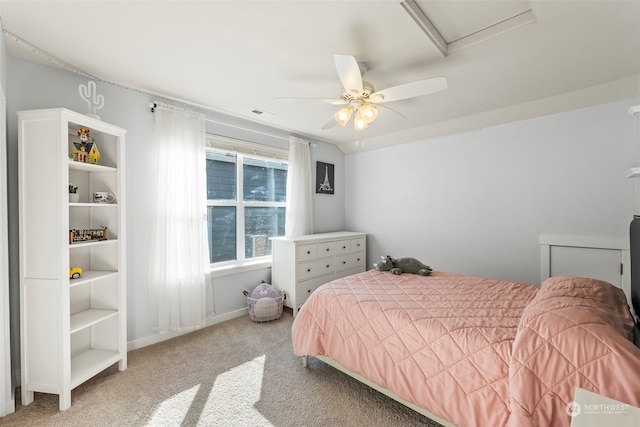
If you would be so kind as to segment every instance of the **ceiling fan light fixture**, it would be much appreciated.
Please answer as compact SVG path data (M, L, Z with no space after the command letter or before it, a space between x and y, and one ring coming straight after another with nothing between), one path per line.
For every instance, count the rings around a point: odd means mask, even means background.
M357 131L362 131L368 128L369 124L366 119L361 113L362 112L358 111L354 119L354 129Z
M366 122L367 124L371 123L376 120L376 119L378 115L377 107L375 105L371 104L364 104L359 110L360 115L361 115Z
M340 109L339 111L335 113L334 117L337 123L342 126L344 127L349 121L352 115L352 109L347 107L347 108Z

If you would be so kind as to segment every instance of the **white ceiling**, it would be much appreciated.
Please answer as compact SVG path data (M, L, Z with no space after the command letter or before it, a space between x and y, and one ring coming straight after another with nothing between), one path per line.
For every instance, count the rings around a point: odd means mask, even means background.
M352 1L237 1L62 1L0 0L0 14L10 55L40 61L46 54L101 80L184 101L335 144L348 153L545 114L638 96L638 77L640 73L640 0L564 1L541 0L445 1L417 0L417 4L437 29L450 52L445 56L409 15L399 0ZM363 78L379 89L437 76L447 76L449 88L443 92L386 104L409 119L382 110L377 120L364 132L355 132L351 126L320 129L339 107L311 102L293 103L274 99L280 97L340 98L342 91L333 63L333 53L349 53L368 66ZM16 41L16 36L38 50L40 57ZM509 21L521 25L506 31ZM260 115L251 112L256 109L266 112Z

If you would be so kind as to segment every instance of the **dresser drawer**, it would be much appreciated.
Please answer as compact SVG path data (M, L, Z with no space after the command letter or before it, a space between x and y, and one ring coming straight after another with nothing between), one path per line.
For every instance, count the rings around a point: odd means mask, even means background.
M356 254L351 254L337 257L336 262L336 271L341 271L355 269L359 267L364 267L365 261L363 253L354 253Z
M315 259L319 256L317 254L318 248L317 244L307 244L301 245L296 247L296 261L306 261Z
M336 250L336 242L332 241L328 242L324 242L318 243L317 253L317 257L320 258L326 257L335 256Z
M367 238L363 237L361 238L351 239L350 242L350 252L355 252L364 251L366 244L366 239Z
M351 250L351 240L340 240L335 242L336 248L336 255L338 256L342 254L346 254L350 252Z
M330 258L326 259L320 259L315 261L311 261L297 264L296 268L296 272L297 280L305 280L310 278L329 274L333 274L335 271L335 259Z
M328 278L326 277L320 277L316 278L298 282L296 285L296 307L302 305L308 298L317 288L333 279L333 277Z

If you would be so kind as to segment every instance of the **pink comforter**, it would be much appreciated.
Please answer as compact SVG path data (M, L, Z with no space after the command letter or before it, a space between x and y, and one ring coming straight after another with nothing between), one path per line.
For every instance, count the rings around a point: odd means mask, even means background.
M636 406L640 406L640 350L630 341L633 325L624 293L610 284L596 280L572 277L553 277L539 286L436 272L427 277L370 270L366 272L333 281L317 289L303 306L295 319L292 330L294 352L298 355L325 355L339 362L345 367L390 390L402 398L460 426L569 426L571 419L565 407L573 400L575 387L581 387Z
M510 414L509 371L512 344L524 309L537 292L538 286L436 272L426 277L409 274L396 275L371 269L366 272L333 281L317 289L302 307L295 319L292 330L294 352L298 355L326 355L339 362L345 367L394 392L400 397L460 426L506 426Z
M524 311L513 346L510 373L511 415L509 426L569 426L571 420L567 407L573 400L576 386L634 406L640 406L640 349L632 343L633 322L624 292L608 283L593 279L559 276L545 280L535 298Z

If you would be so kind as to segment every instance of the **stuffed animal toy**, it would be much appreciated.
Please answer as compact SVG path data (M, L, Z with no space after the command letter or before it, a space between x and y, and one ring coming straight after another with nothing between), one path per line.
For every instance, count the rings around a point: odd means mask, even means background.
M374 263L374 267L378 270L383 271L391 271L392 274L398 275L404 273L409 273L427 276L431 274L432 268L422 263L414 258L393 258L388 255L386 257L382 256L382 260L377 263Z
M255 299L270 298L274 299L279 297L281 295L279 291L274 287L270 284L262 282L251 292L251 297Z

